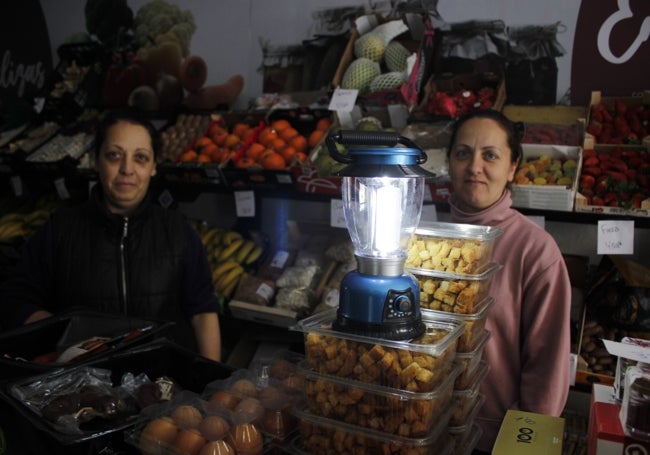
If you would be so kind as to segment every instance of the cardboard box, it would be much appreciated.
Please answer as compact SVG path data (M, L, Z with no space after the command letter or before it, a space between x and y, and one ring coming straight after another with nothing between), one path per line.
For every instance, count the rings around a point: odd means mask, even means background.
M508 410L504 418L494 446L492 451L492 455L510 455L515 454L546 455L562 455L563 438L565 419L563 418L522 411Z
M593 389L588 431L588 455L618 455L647 454L650 450L650 442L633 439L625 434L619 418L620 405L613 402L613 387L595 384Z
M375 14L359 17L355 22L355 27L352 31L348 44L340 61L332 82L332 88L339 88L343 79L345 73L350 64L355 60L354 47L357 40L366 33L366 29L369 31L378 25L386 23L390 21L380 15ZM385 106L391 104L406 104L406 102L400 88L389 90L384 90L370 94L360 95L357 99L357 103L364 105L377 106ZM420 45L420 40L413 36L419 34L419 30L416 30L415 23L412 19L408 20L405 17L403 20L410 32L403 33L394 39L401 43L405 48L411 52L417 52ZM382 74L388 72L382 64ZM424 23L424 17L421 22Z
M565 106L561 105L545 106L505 105L502 111L506 117L515 122L522 122L524 126L524 132L523 143L540 143L575 146L583 145L584 132L587 115L587 108L580 106Z
M588 127L591 121L592 107L600 103L604 104L609 112L612 113L615 111L615 101L618 100L622 101L627 106L637 106L641 105L646 106L650 106L650 90L645 90L638 96L631 96L623 97L619 96L613 97L604 97L601 91L592 91L586 124ZM641 144L644 138L640 137L639 136L637 144L624 142L620 146L627 147L631 147ZM586 131L585 136L585 141L591 140L594 143L598 143L596 137Z
M577 171L571 186L557 185L533 185L512 184L512 191L513 207L563 211L573 211L575 197L578 186L578 173ZM528 159L547 155L554 159L576 159L578 170L582 165L582 147L524 144L522 163Z
M588 197L582 193L580 186L576 192L575 207L575 212L602 214L642 217L650 217L650 192L643 193L646 197L640 204L639 208L631 207L612 207L604 205L592 205ZM635 151L641 156L645 157L644 163L650 164L650 152L646 146L638 146L624 146L624 155L620 159L629 165L629 169L634 169L638 164L632 162L625 156ZM619 153L622 146L616 145L602 145L594 144L594 137L587 137L584 143L585 147L584 150L594 150L599 154L610 154L618 149ZM583 170L581 166L581 175Z

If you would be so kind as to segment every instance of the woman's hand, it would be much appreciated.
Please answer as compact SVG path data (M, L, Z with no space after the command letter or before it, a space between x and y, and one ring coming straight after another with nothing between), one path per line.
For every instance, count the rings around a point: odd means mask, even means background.
M43 310L38 310L33 313L28 317L27 317L23 323L24 324L28 324L36 322L53 316L53 314L47 311Z

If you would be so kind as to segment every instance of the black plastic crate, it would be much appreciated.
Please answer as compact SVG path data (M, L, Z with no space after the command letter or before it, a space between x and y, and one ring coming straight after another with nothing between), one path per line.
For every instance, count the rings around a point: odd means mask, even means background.
M137 423L138 413L112 421L102 419L79 426L80 430L79 434L72 434L59 431L54 424L42 417L20 400L17 391L26 385L38 381L52 380L62 375L72 375L84 368L93 367L110 370L112 383L117 386L125 373L130 373L136 376L144 372L152 382L163 376L173 379L183 390L199 393L212 381L229 377L235 369L224 364L207 359L167 339L158 339L146 344L115 353L105 358L69 369L52 371L47 373L4 382L0 388L0 425L4 431L7 442L8 453L56 453L75 454L104 453L133 453L134 449L125 442L124 431Z
M23 376L32 375L65 367L70 367L102 358L121 350L150 341L154 337L163 335L173 326L173 322L166 322L93 312L78 311L55 316L5 332L0 334L0 378L5 380ZM130 339L122 340L107 350L100 350L74 363L64 363L51 361L54 353L60 353L69 347L93 337L101 337L112 338L129 333L138 329L145 329L142 333Z

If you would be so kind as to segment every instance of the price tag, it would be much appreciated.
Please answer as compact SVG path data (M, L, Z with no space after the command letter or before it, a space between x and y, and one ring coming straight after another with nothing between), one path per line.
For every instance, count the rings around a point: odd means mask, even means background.
M407 125L407 121L409 114L407 106L403 104L392 104L387 107L388 112L391 124L391 127L399 131L403 130Z
M12 176L10 179L10 184L13 192L16 197L19 197L23 195L23 188L22 179L18 176Z
M598 220L597 248L597 254L601 255L610 254L633 254L634 236L634 221L620 220Z
M60 199L65 200L69 199L70 197L69 191L67 189L64 178L60 178L56 180L55 179L54 183L57 193L60 198Z
M162 192L158 198L158 200L161 206L165 208L169 208L173 203L174 199L170 192L167 189Z
M292 179L290 174L277 174L276 177L278 183L283 184L293 184Z
M270 266L274 268L284 268L290 255L288 251L280 250L275 253L270 263Z
M236 213L238 217L255 217L255 200L253 191L235 191L234 194L235 197Z
M378 25L378 21L376 15L364 15L358 17L355 21L355 26L360 36L368 32L373 29Z
M337 88L333 92L328 109L332 111L342 112L351 112L355 105L358 94L358 90L354 89L343 89Z
M330 224L332 227L347 228L345 221L343 209L343 204L341 199L332 199L330 207Z

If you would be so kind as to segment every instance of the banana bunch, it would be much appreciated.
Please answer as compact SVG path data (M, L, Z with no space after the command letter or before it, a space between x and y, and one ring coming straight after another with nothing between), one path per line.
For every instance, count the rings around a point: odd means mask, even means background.
M239 232L216 227L209 227L202 225L195 226L208 255L212 270L212 279L216 294L229 299L233 294L247 267L250 266L262 256L264 249L253 241L245 238Z
M44 209L37 209L29 213L11 212L0 217L0 242L9 242L15 239L20 238L24 240L28 238L50 218L50 212Z

